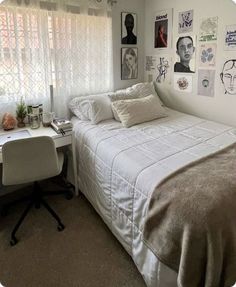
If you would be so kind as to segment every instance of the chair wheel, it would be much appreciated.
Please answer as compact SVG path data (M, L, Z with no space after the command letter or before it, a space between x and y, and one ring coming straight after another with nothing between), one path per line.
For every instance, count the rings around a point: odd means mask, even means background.
M61 224L57 226L57 230L60 232L64 230L65 226L62 224Z
M18 242L19 241L15 238L12 238L10 241L10 245L13 246L15 246Z

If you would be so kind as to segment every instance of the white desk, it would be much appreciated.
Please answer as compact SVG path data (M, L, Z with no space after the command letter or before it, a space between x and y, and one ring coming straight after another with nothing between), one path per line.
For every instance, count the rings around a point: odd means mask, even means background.
M76 160L75 143L74 132L70 132L65 134L64 136L60 134L57 134L52 128L48 127L41 127L37 129L30 129L29 127L25 127L20 129L19 128L9 131L5 131L1 129L0 130L0 135L3 134L9 134L12 132L23 130L28 130L30 134L32 137L43 136L48 136L52 137L55 143L56 147L57 148L65 146L71 146L73 162L74 183L75 189L75 194L77 197L78 193L78 184L76 178L77 180L77 165ZM0 163L2 163L2 159L1 146L0 149Z

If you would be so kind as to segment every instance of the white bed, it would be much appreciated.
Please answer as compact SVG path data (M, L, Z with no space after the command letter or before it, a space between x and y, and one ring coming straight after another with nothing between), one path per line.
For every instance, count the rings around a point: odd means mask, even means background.
M92 125L88 122L82 121L77 118L72 119L74 126L76 138L78 162L78 177L79 187L133 259L148 287L164 287L177 286L177 274L159 261L153 253L142 243L142 232L150 197L154 189L161 180L176 170L195 160L222 149L236 141L236 129L220 124L181 113L167 108L168 117L134 126L128 129L122 127L121 123L112 120L104 121L96 125Z

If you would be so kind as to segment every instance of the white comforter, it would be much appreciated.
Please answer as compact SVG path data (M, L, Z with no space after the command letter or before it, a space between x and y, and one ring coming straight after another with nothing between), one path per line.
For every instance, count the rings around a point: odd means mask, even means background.
M189 163L225 147L236 141L236 129L175 111L167 109L168 117L138 125L128 129L122 127L120 123L112 120L95 125L73 118L73 122L76 136L79 167L78 172L79 187L90 201L106 223L131 256L145 280L148 287L162 287L177 286L176 282L177 274L160 262L142 242L142 232L150 196L159 182L171 173Z

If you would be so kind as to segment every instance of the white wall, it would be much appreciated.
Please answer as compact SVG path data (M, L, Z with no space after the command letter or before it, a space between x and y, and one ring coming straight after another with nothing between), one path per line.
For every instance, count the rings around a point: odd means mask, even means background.
M198 58L199 54L198 52L199 42L197 42L196 49L196 72L193 76L193 94L184 93L180 93L173 90L173 69L171 85L165 86L166 87L159 85L159 92L162 98L167 105L181 111L197 115L201 117L236 126L236 96L224 94L224 89L219 77L225 57L236 58L236 51L232 52L233 51L228 52L223 49L225 25L236 24L236 5L230 0L166 0L145 0L145 55L156 55L157 53L154 48L153 39L154 39L153 30L155 11L164 10L171 8L173 8L174 13L173 22L173 32L172 39L174 39L172 47L174 47L178 33L178 13L184 11L192 9L194 10L194 21L193 34L198 35L200 20L205 17L218 16L218 29L217 52L215 87L215 94L213 98L204 96L197 95ZM172 48L169 53L172 55L172 59L174 59L176 49Z
M144 78L144 28L145 24L144 19L145 14L144 9L145 11L145 0L117 0L117 3L113 5L112 11L113 29L113 49L114 79L114 90L124 88L139 82L142 82ZM130 47L138 47L138 78L131 80L121 80L121 47ZM121 12L132 12L137 14L137 45L121 45Z

